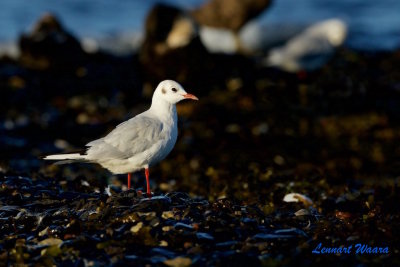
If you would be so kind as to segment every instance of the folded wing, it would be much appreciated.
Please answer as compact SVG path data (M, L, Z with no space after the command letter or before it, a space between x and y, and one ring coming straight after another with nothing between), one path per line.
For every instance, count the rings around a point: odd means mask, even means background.
M153 118L142 116L138 116L120 124L114 130L104 137L91 142L85 145L89 147L87 151L88 159L91 160L102 161L120 159L127 159L133 156L144 152L150 148L156 143L163 138L162 134L163 124L158 120Z

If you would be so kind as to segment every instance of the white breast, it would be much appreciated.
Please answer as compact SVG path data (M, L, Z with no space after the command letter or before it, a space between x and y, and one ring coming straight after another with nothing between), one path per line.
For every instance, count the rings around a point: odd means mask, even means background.
M149 161L150 166L155 164L164 159L172 150L177 140L178 131L177 126L177 116L176 111L175 111L171 120L166 120L168 121L164 123L163 131L162 135L166 137L163 139L158 150L152 157Z
M150 159L149 164L151 166L157 163L165 158L172 150L175 145L177 138L177 128L176 126L172 128L170 133L169 135L170 137L163 142L162 143L160 148L156 154Z

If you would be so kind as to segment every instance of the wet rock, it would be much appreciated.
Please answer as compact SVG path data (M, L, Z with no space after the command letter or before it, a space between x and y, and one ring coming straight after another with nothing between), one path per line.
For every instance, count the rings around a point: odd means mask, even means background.
M171 199L169 197L161 196L156 196L151 198L141 199L139 203L134 205L133 208L134 211L142 211L140 212L153 211L159 213L163 211L168 209L171 203Z
M165 257L169 259L170 258L174 258L176 255L177 254L169 250L161 248L154 248L151 250L152 254L156 255L160 255Z
M217 243L214 245L218 248L223 249L228 249L228 248L232 249L241 243L237 241L232 240L234 241L229 241Z
M171 267L182 267L191 266L192 264L192 260L190 258L182 257L176 257L178 258L171 259L164 261L164 264Z
M211 235L207 233L199 232L198 233L197 231L196 236L199 241L210 241L210 242L214 241L214 237Z
M282 229L280 230L275 230L274 232L270 233L259 233L253 236L253 239L260 241L266 241L276 239L285 239L296 238L300 236L307 237L307 235L302 231L298 229Z
M194 230L193 226L183 223L179 223L181 222L177 223L174 225L175 229L180 230L180 229L189 231L193 231Z
M306 209L301 209L299 210L294 213L296 217L297 216L307 216L311 215L310 211Z
M289 234L295 236L299 236L308 237L306 233L303 231L299 229L293 228L289 228L291 229L283 229L275 230L274 233L277 234Z

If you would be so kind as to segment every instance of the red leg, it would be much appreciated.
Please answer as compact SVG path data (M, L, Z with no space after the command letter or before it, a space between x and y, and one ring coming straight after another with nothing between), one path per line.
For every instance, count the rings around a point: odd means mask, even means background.
M129 190L131 186L131 173L128 173L127 178L127 186Z
M147 195L150 199L151 198L151 194L149 180L149 169L147 168L145 168L146 183L147 185Z

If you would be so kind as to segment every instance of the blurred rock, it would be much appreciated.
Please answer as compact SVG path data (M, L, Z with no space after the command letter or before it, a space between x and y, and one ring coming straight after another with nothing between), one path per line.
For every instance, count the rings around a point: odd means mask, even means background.
M202 65L203 59L207 52L199 39L196 24L192 20L184 11L172 6L165 4L157 4L152 9L146 18L145 27L145 35L143 43L139 53L139 60L142 64L145 75L151 80L156 81L162 80L168 78L177 80L181 82L191 79L191 77L198 75Z
M225 83L226 78L234 73L237 75L248 75L253 65L250 59L241 56L209 53L200 40L198 33L198 27L188 14L178 8L165 4L156 4L147 16L145 26L145 34L144 41L139 52L139 61L142 67L143 76L145 80L155 84L164 79L174 79L193 89L193 87L202 88L207 87L211 82L216 83L220 82Z
M255 51L247 49L250 47L248 38L243 38L250 36L247 33L250 28L242 27L248 22L260 14L269 6L272 1L270 0L210 0L202 6L192 11L191 14L195 20L200 26L199 34L202 42L210 52L216 52L232 54L238 53L243 54L253 54Z
M271 4L272 0L209 0L209 1L197 9L190 12L198 24L210 27L228 29L235 32L239 31L242 26L252 19L256 17L260 14Z
M80 65L85 58L85 54L78 40L72 34L67 31L56 16L50 13L46 13L36 23L30 33L24 34L19 38L20 60L21 64L29 68L37 69L60 68L74 68Z
M19 50L17 45L14 41L10 42L0 42L0 60L1 60L8 57L12 59L15 59L19 57Z

